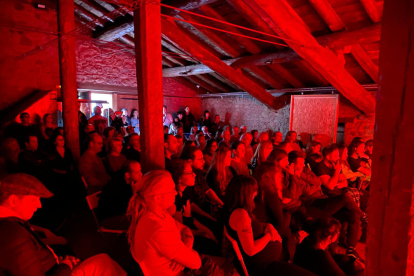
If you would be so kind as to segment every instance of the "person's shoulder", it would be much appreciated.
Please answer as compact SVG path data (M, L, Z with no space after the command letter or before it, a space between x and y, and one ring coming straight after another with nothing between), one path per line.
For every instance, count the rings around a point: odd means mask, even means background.
M18 243L30 238L30 232L23 226L17 222L18 218L14 218L10 219L6 218L7 219L0 219L0 247L10 245L10 244L14 246L18 244Z

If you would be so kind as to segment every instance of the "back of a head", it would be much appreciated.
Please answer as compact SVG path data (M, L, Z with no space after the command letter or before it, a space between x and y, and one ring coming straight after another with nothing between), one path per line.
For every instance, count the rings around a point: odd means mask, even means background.
M231 151L236 150L237 150L238 146L241 144L245 145L244 144L244 143L238 140L235 141L231 143L231 148L230 146Z
M180 159L187 160L194 160L195 158L195 152L199 150L196 146L188 146L184 148L183 148L181 153L180 155Z
M272 162L267 161L262 163L256 167L253 173L253 176L256 180L259 186L260 193L261 192L265 190L271 190L275 189L275 180L276 168L274 163Z
M257 192L258 188L258 184L254 178L250 176L239 175L232 178L226 188L225 193L224 204L224 208L226 212L230 212L238 208L242 208L246 210L250 214L252 214L254 207L252 196L253 193Z
M225 167L224 160L226 157L227 152L228 152L231 150L227 147L222 146L222 147L217 148L217 149L214 154L209 171L213 168L220 172L220 171L224 170Z
M296 162L298 158L303 158L304 160L305 156L305 153L300 151L291 151L288 155L289 164L296 163Z
M98 139L102 137L98 134L99 133L93 132L89 134L88 133L87 140L88 146L91 142L95 142Z
M288 153L293 149L290 143L289 143L285 141L286 142L281 142L280 144L275 147L278 149L280 149L286 152L287 153Z
M278 162L287 156L289 155L284 151L280 149L274 149L269 155L267 158L268 163L269 162L276 163Z
M180 159L174 159L171 164L171 175L174 182L176 186L179 184L180 177L182 176L186 166L187 165L190 163L186 160Z
M121 170L122 174L124 174L128 172L132 172L132 169L134 165L141 164L137 161L133 160L127 160L127 162L126 160L122 166Z

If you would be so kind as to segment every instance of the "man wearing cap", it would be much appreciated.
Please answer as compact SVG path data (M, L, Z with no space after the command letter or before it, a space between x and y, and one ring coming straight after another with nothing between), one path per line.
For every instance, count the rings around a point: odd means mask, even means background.
M90 258L82 262L73 256L57 257L52 249L45 244L32 228L27 221L31 218L36 210L41 207L40 198L48 198L54 195L37 179L30 175L22 173L17 173L5 177L0 183L0 275L21 276L40 276L46 275L57 276L98 275L103 276L126 275L122 268L108 256L104 254L100 254Z
M103 142L102 138L98 133L93 133L88 136L88 148L85 152L81 157L79 163L79 169L80 173L85 180L88 186L88 193L91 194L102 189L102 188L111 178L106 172L105 168L101 160L97 154L102 150Z

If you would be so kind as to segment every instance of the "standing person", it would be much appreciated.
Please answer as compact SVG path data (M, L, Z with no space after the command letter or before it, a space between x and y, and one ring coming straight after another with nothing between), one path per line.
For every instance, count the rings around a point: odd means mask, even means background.
M85 130L86 126L88 125L88 121L86 116L81 110L81 103L79 102L77 102L78 110L78 117L79 133L79 137L80 145L84 140L86 135Z
M37 210L42 207L40 198L49 198L54 195L35 177L22 173L18 173L10 175L3 179L0 188L0 274L14 276L20 275L29 276L40 275L63 276L126 276L127 274L121 267L106 254L99 254L87 259L82 262L77 258L73 256L57 256L53 250L47 245L43 241L33 229L29 222ZM46 229L40 228L45 235L54 234Z
M173 119L171 114L169 113L167 113L167 107L165 104L163 107L163 125L169 127L173 123Z
M240 141L244 143L246 147L246 153L244 159L250 170L251 166L251 160L254 155L254 153L251 146L252 137L251 133L247 132L243 134L242 134L240 138Z
M127 214L130 218L131 224L128 231L128 240L130 244L132 256L139 264L145 275L164 275L169 276L182 275L182 270L186 267L190 269L199 269L201 265L201 259L197 252L192 249L194 240L193 234L190 229L173 219L168 210L174 203L177 192L170 173L163 170L155 170L145 174L142 180L142 188L136 192L130 201Z
M137 133L133 132L135 133L131 133L128 138L128 147L122 149L122 154L125 155L126 159L129 160L134 160L138 162L140 162L140 154L141 150L140 143L140 137Z
M192 114L189 106L186 106L185 109L185 113L183 117L183 123L184 133L189 133L191 132L191 128L196 125L196 121L194 115Z
M130 124L133 128L134 126L134 132L138 134L140 133L139 126L138 110L134 108L134 109L131 110L130 120Z
M95 106L94 110L94 114L96 114L88 120L88 124L92 124L99 135L103 136L103 133L106 127L108 127L108 119L102 116L101 115L102 111L100 106Z
M370 179L371 173L371 169L367 159L363 157L365 157L365 143L361 141L358 141L354 142L349 153L348 160L350 166L353 172L360 172Z
M231 163L231 167L236 171L237 175L242 175L249 176L250 174L247 164L244 160L245 155L246 151L246 147L244 143L240 141L236 141L231 144L231 149L233 157Z
M254 178L247 176L237 176L232 179L226 189L225 194L225 205L224 210L225 226L228 233L237 243L239 247L249 275L256 276L274 275L287 276L293 275L310 276L315 275L293 264L278 261L282 251L282 241L280 236L276 229L269 223L265 224L258 221L253 215L254 207L254 200L257 195L258 189L258 184ZM236 260L235 267L242 276L241 266Z
M272 140L273 145L277 146L278 145L282 142L283 142L283 134L279 131L275 131L273 135Z
M234 142L234 141L238 141L240 138L239 131L239 127L237 126L233 126L232 131L232 135L230 139L230 144Z
M211 130L213 125L213 123L210 117L210 113L207 109L206 111L205 109L203 117L200 119L199 124L198 122L200 128L202 128L204 126L208 128L208 130Z
M212 135L215 136L216 136L216 133L224 127L224 124L221 120L220 122L220 117L217 113L214 118L214 123L212 125L211 129L208 130L210 130Z
M252 140L251 145L252 147L259 143L258 138L258 134L259 134L258 130L253 130L250 132L252 135Z
M124 108L121 109L122 113L122 117L125 116L125 122L123 119L124 123L124 126L130 125L130 117L128 113L128 109Z

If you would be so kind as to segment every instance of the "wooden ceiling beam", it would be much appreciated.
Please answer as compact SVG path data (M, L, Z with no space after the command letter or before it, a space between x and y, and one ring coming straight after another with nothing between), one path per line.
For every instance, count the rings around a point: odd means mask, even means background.
M378 3L374 0L360 0L361 3L364 9L365 10L372 21L373 23L377 23L381 22L382 18L382 15L378 9L377 5L375 4Z
M162 56L175 64L182 65L180 66L185 66L185 62L184 64L181 60L174 58L176 57L171 56L171 54L165 53L163 50L162 55ZM179 75L175 77L181 76L182 75Z
M380 40L381 32L381 27L380 23L375 25L354 31L342 31L328 35L322 36L316 38L319 43L324 46L327 46L333 49L341 49L356 43L366 43ZM230 65L234 68L241 68L274 64L296 61L303 59L293 50L286 50L273 53L266 53L233 59L223 60L227 65ZM162 72L164 77L175 77L180 75L180 73L185 72L189 75L193 75L211 73L214 71L203 63L199 65L194 65L183 67L178 67L170 69L166 69Z
M300 61L295 61L294 64L303 71L310 75L310 78L317 86L324 87L330 86L330 83L310 65L307 61L303 60L298 60Z
M220 93L223 91L221 91L217 88L198 77L200 76L184 76L192 82L202 87L208 91L212 93Z
M162 64L168 67L174 67L175 65L175 63L174 63L163 56L162 60Z
M213 4L217 2L219 0L176 0L172 3L167 4L174 7L185 10L192 10L197 9L205 5ZM165 7L162 7L162 14L176 15L176 14L180 13L180 11Z
M334 86L345 97L364 113L372 115L375 111L375 98L354 79L346 70L333 52L328 48L321 46L307 29L303 22L297 19L297 14L294 9L290 6L286 0L271 1L265 0L243 0L262 18L268 23L271 28L276 30L280 35L295 41L286 41L292 49L296 51L302 58L311 64L313 68Z
M378 67L372 60L368 55L364 49L358 44L354 45L352 45L351 49L351 53L360 65L371 78L375 83L378 83L378 78L379 74Z
M261 48L258 46L250 39L235 35L233 37L248 51L253 54L257 54L261 52ZM224 22L228 21L216 11L214 9L207 5L205 5L200 8L205 14L207 16L220 20ZM239 34L243 34L239 29L233 26L225 24L220 24L220 28L221 28L230 32L236 33Z
M325 22L327 24L331 31L335 32L343 29L347 27L346 26L328 1L329 0L308 0L309 2Z
M90 26L89 22L93 21L94 21L95 26L99 26L104 27L103 23L99 20L95 20L95 17L89 12L84 9L80 8L82 7L76 7L75 5L74 13L75 11L75 15L79 16L79 17L84 19L88 21L88 23L85 24L88 26ZM76 17L75 18L76 20Z
M232 90L226 85L224 85L219 81L213 77L207 74L203 74L205 75L197 75L199 78L213 86L220 90L222 92L231 92Z
M198 94L207 94L208 92L207 90L202 87L198 85L198 86L196 85L192 82L183 77L178 77L174 79L188 88L194 91Z
M267 66L269 67L278 74L295 88L301 88L305 87L304 83L296 77L289 71L286 69L280 64L271 64Z
M270 108L277 110L280 106L279 101L265 90L260 87L255 83L243 76L241 72L234 69L223 62L200 44L192 40L183 32L173 22L163 19L162 30L163 34L180 45L184 49L200 62L210 67L215 71L247 92L261 102Z
M266 83L275 89L282 89L285 87L273 77L269 75L266 71L259 67L254 67L252 68L248 68L252 73L256 75L260 78Z

